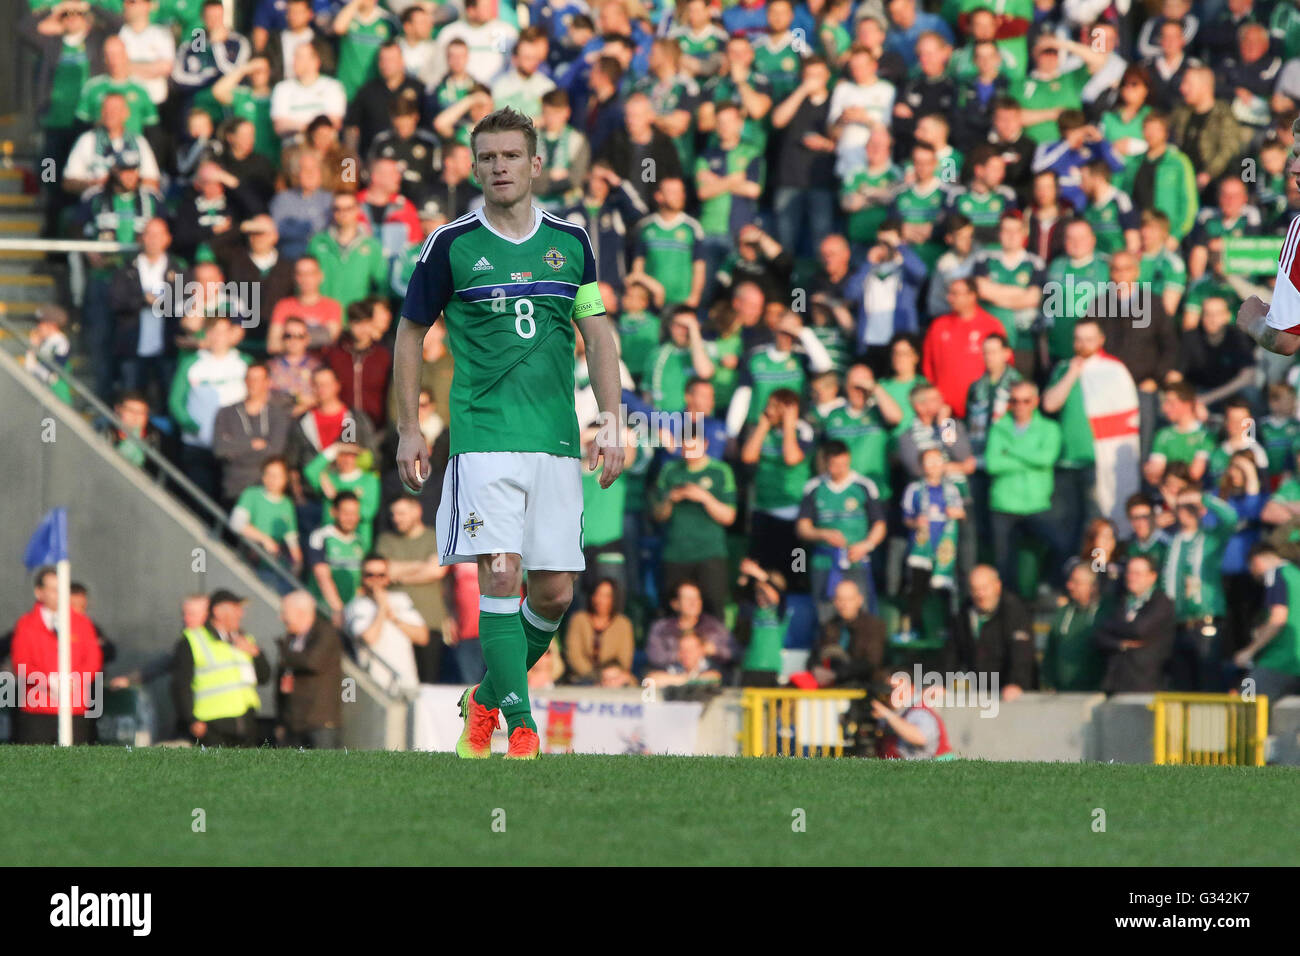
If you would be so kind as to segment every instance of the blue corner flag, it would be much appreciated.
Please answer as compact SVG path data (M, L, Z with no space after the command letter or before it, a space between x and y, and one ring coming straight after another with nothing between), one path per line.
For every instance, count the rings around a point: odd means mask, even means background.
M44 565L51 565L68 558L67 535L67 517L65 508L57 507L47 513L34 532L27 545L23 561L29 573Z

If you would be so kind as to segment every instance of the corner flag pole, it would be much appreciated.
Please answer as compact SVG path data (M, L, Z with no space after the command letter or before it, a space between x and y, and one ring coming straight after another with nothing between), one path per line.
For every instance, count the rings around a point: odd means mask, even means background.
M62 748L73 744L72 717L70 643L71 639L70 626L70 561L65 557L56 563L58 595L57 628L58 646L58 743Z

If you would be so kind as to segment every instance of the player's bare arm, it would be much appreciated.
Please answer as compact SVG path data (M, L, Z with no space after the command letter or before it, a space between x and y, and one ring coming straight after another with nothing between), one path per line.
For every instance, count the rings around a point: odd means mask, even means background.
M419 492L431 471L428 447L420 428L418 417L419 385L423 356L423 342L429 328L402 317L399 323L396 335L393 361L398 417L396 429L398 436L397 463L400 479L408 491Z
M583 338L592 385L601 413L602 423L590 447L589 466L594 469L599 459L605 459L599 481L602 488L609 488L624 468L625 461L624 424L622 420L621 389L618 352L612 327L606 315L602 314L577 319L579 331Z
M1236 324L1259 345L1270 352L1282 355L1294 355L1300 348L1300 334L1273 328L1266 322L1270 307L1257 296L1252 296L1243 303L1238 312Z

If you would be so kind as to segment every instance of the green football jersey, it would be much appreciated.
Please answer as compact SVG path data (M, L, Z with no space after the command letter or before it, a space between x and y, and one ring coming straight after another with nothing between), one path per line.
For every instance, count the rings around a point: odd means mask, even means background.
M649 391L656 410L671 412L684 411L686 386L695 373L690 347L679 347L670 341L659 346L651 355L647 367ZM705 347L712 357L712 343L706 342Z
M743 355L743 340L739 332L715 339L711 343L715 351L715 371L711 381L714 387L715 407L724 409L728 405L737 386ZM722 360L734 356L737 360L735 367L729 368L724 365Z
M1231 223L1227 223L1218 207L1203 207L1197 215L1198 234L1195 238L1200 244L1216 238L1242 238L1258 234L1261 224L1261 217L1258 209L1248 205L1241 212Z
M1096 250L1103 255L1110 255L1125 248L1125 230L1137 230L1139 224L1138 215L1129 196L1116 188L1109 197L1098 203L1091 203L1084 209L1083 218L1092 226L1096 239Z
M874 522L885 520L885 509L881 506L877 489L873 482L861 475L851 474L840 484L833 483L827 474L815 478L805 486L799 517L809 519L817 530L839 530L850 546L866 539ZM813 546L809 564L812 568L820 570L829 569L832 563L832 553L828 546L819 543Z
M1021 252L1017 259L1008 259L1002 250L985 251L976 262L973 273L977 277L984 277L996 284L1024 289L1037 285L1041 286L1045 281L1045 266L1042 260L1034 254ZM1039 312L1035 308L1013 309L995 305L981 298L980 305L992 315L1001 321L1008 334L1008 345L1014 349L1020 347L1022 336L1027 336Z
M1128 540L1125 544L1125 553L1126 557L1141 555L1149 558L1153 563L1154 569L1158 572L1162 571L1169 547L1169 537L1162 531L1157 531L1145 540L1134 538Z
M726 528L710 518L702 504L687 499L673 503L672 512L665 523L662 560L669 562L691 562L727 557ZM736 505L736 485L732 469L726 463L705 457L692 463L680 458L671 459L663 465L655 485L655 497L662 501L676 488L691 484L698 485L726 505Z
M889 448L891 429L884 421L876 407L857 409L844 405L827 414L822 432L823 438L842 441L848 446L852 470L874 482L880 499L888 501L892 496L889 480Z
M787 621L780 619L777 606L764 606L756 608L752 621L749 641L741 666L745 671L780 672L782 663L781 654L787 628Z
M753 510L761 512L792 512L786 517L793 518L803 498L803 489L811 477L811 453L812 427L802 421L799 425L800 442L805 452L803 461L793 466L786 463L784 456L784 440L781 428L769 430L762 443L753 481Z
M150 19L152 23L177 27L181 37L181 43L185 43L198 31L203 29L202 14L202 0L159 0L154 4Z
M664 82L653 76L642 77L633 84L633 91L648 96L657 116L668 116L677 111L684 110L694 115L697 111L701 91L695 80L684 74L679 74L670 81ZM683 134L672 139L684 169L690 169L694 159L695 130L693 121Z
M648 312L635 313L625 311L619 316L617 329L621 346L621 356L634 380L638 383L647 375L660 341L661 325L657 316Z
M260 95L247 87L239 86L234 89L231 103L226 107L226 111L230 116L254 123L255 139L254 151L270 160L274 166L279 167L281 154L281 139L275 131L270 114L271 94Z
M567 457L581 456L574 400L574 320L604 314L590 241L584 229L534 208L534 228L524 239L514 240L495 231L482 208L440 228L430 236L412 274L402 312L404 318L428 327L443 313L456 366L451 386L450 453L511 451L545 453Z
M716 55L720 55L728 40L728 33L716 24L712 22L697 34L684 23L680 23L669 30L669 36L677 41L683 56L701 60L707 60Z
M1032 74L1026 77L1016 98L1024 110L1043 110L1060 108L1065 110L1082 108L1082 91L1092 76L1085 65L1069 73L1060 75L1050 80L1044 80ZM1025 134L1036 143L1054 142L1061 138L1057 122L1053 120L1036 123L1025 129Z
M1182 462L1190 464L1201 455L1208 457L1215 449L1215 440L1198 421L1191 430L1182 431L1172 425L1161 428L1155 434L1150 454L1162 456L1167 462Z
M582 472L583 514L583 542L585 547L601 547L621 540L624 533L623 529L628 485L627 481L618 481L605 490L600 489L600 468L588 470L584 463Z
M936 177L928 187L923 188L917 184L912 184L898 193L894 201L894 211L900 222L906 224L939 223L948 197L942 182ZM940 233L937 227L930 240L915 247L916 254L932 269L944 250L944 243L936 238Z
M1005 210L1015 208L1015 194L1007 187L1003 186L985 193L978 193L970 189L959 189L949 192L948 211L960 213L970 220L975 229L976 245L995 247L998 242L999 223Z
M1278 418L1270 415L1261 420L1258 438L1267 453L1269 472L1273 475L1279 475L1293 471L1294 466L1294 454L1297 442L1300 442L1300 421L1293 418Z
M755 424L763 413L770 396L779 389L787 388L803 396L807 377L801 358L791 353L783 353L776 350L775 346L756 347L742 363L742 376L739 384L752 386L752 391L746 422L751 425Z
M788 33L777 42L770 36L764 36L752 42L754 54L753 69L767 78L771 85L771 94L774 105L778 105L790 95L799 85L802 60L802 55L795 47L792 34Z
M861 244L874 243L879 227L888 217L894 194L903 182L904 174L899 166L893 164L873 174L865 165L850 172L843 182L840 192L841 199L856 192L862 192L868 196L868 204L856 211L847 214L846 233L851 242Z
M729 75L713 77L705 82L702 91L702 98L717 105L725 103L741 103L738 87ZM742 140L755 148L761 153L765 152L768 140L768 126L769 116L759 120L746 116L742 130ZM754 67L745 81L757 92L772 98L774 106L781 101L774 96L770 80Z
M1140 264L1139 282L1150 283L1153 296L1162 296L1167 289L1177 289L1180 293L1185 290L1187 282L1186 267L1182 258L1176 253L1163 248L1152 255L1141 255Z
M1294 3L1280 2L1274 9L1269 22L1269 29L1275 43L1280 41L1282 57L1288 60L1300 55L1300 9Z
M127 132L140 136L146 127L159 122L158 112L147 91L141 84L129 78L119 83L104 73L90 78L82 89L75 111L76 118L82 122L93 125L98 123L102 101L110 94L120 94L125 99L129 113L124 125Z
M1095 461L1095 442L1093 430L1085 408L1082 386L1076 381L1069 394L1064 405L1057 414L1056 419L1062 430L1061 454L1057 463L1058 467L1075 468L1087 466ZM1061 361L1054 367L1049 380L1048 387L1055 385L1068 372L1068 361Z
M1199 312L1205 300L1214 297L1223 298L1227 302L1232 320L1235 324L1235 315L1242 301L1231 285L1219 279L1208 271L1188 287L1184 301L1184 308L1193 308Z
M1287 622L1273 639L1259 651L1255 661L1255 666L1300 677L1300 570L1288 562L1280 565L1268 573L1264 581L1266 592L1275 593L1275 583L1281 578L1288 611Z
M390 14L377 6L372 22L363 23L359 15L354 15L344 35L339 42L339 58L336 77L343 85L350 100L366 82L377 75L377 61L379 49L397 35L397 28Z
M361 567L367 550L356 533L346 535L333 525L324 525L312 533L308 540L308 551L307 564L310 569L316 564L323 562L330 568L330 575L342 601L345 605L354 597L359 589L361 578ZM311 593L319 599L323 596L312 572L308 577Z
M1104 290L1109 279L1109 262L1100 256L1095 256L1083 263L1076 262L1063 255L1053 260L1048 269L1041 309L1049 322L1047 337L1050 358L1054 361L1068 359L1074 355L1073 339L1074 327L1078 319L1087 315L1098 292Z
M253 485L241 492L231 518L232 524L237 530L247 524L278 542L296 543L298 536L296 515L293 500L284 493L273 499L261 485Z
M692 285L694 261L699 258L699 245L705 236L700 224L691 217L683 214L670 222L657 213L646 218L641 225L638 241L638 254L645 259L645 272L663 285L666 303L682 303L689 297Z
M1120 114L1114 110L1109 110L1103 113L1101 119L1101 129L1103 136L1109 143L1114 144L1123 139L1143 140L1142 130L1146 116L1150 113L1152 107L1142 106L1135 114L1132 120L1125 122ZM1112 177L1112 184L1131 195L1137 172L1142 163L1145 152L1120 157L1124 164L1123 168Z
M77 45L69 44L65 38L62 44L59 57L53 71L52 82L46 109L41 118L42 126L51 129L66 129L76 125L76 113L82 90L89 76L89 59L84 39Z

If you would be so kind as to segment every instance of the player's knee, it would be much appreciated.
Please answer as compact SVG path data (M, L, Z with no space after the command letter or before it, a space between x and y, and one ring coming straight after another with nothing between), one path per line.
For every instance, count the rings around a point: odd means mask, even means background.
M568 609L573 599L573 582L571 577L562 575L546 580L543 586L530 588L529 597L530 606L539 615L549 620L559 620Z

